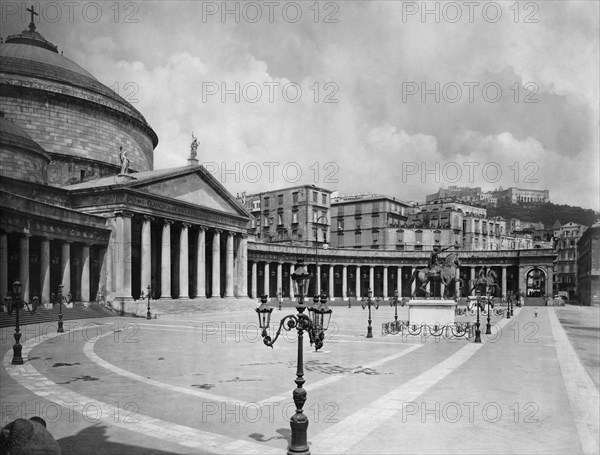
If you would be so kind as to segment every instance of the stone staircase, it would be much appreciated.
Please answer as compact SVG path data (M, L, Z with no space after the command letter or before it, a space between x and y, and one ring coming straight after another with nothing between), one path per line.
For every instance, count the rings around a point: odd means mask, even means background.
M65 308L64 305L62 311L63 317L63 321L70 320L82 319L101 318L110 317L118 315L116 311L96 303L90 303L87 307L80 303L73 303L73 308ZM34 324L52 322L58 322L59 309L57 305L53 305L53 309L45 309L39 306L32 316L26 308L19 311L19 319L20 325ZM0 328L11 327L15 325L16 315L14 311L10 317L6 312L0 312Z

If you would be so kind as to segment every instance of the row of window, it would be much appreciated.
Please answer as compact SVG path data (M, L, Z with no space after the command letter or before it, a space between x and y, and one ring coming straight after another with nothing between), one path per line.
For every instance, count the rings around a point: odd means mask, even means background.
M312 200L315 204L319 202L319 195L321 195L321 203L325 205L327 204L327 194L321 193L317 191L312 191ZM297 191L292 193L292 203L297 205L299 198L299 192ZM281 207L284 203L284 195L280 193L277 197L277 205ZM263 207L269 207L270 201L270 196L265 196L263 200Z

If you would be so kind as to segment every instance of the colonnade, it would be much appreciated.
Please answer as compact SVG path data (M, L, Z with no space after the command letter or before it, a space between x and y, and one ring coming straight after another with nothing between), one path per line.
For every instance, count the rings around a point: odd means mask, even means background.
M134 213L125 211L118 211L112 219L112 233L106 265L107 293L113 293L116 299L127 300L135 297L134 282L143 292L150 285L154 298L183 300L191 298L230 298L247 296L246 276L247 272L247 235L218 228L144 215L135 224L141 224L139 269L134 267L140 278L135 278L133 264L137 264L136 258L132 258L134 240L133 223ZM222 249L222 236L225 243Z
M399 265L344 263L320 263L316 265L308 263L308 268L311 275L308 295L325 293L330 300L341 299L346 300L351 297L360 298L365 295L368 289L372 290L374 296L390 300L397 289L399 297L409 297L413 294L418 283L411 280L413 273L427 265ZM295 261L271 261L249 260L249 297L256 298L263 293L271 297L294 298L292 277ZM508 266L494 265L492 266L462 266L456 269L455 291L466 295L465 286L473 296L476 290L471 290L471 284L483 268L485 274L490 267L500 271L496 281L498 288L495 293L505 296L509 287ZM519 288L518 277L512 277L511 288ZM459 290L462 272L467 272L467 279L463 279L463 290ZM441 283L441 294L446 290Z

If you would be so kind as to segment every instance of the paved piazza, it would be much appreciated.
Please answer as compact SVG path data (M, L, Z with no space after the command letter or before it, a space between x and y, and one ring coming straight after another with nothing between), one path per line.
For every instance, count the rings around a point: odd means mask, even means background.
M304 409L309 419L308 437L312 454L479 453L598 453L599 414L599 312L597 307L517 308L513 319L493 317L493 335L484 336L482 345L464 340L447 341L381 334L382 323L393 320L393 309L386 304L373 311L373 339L366 339L367 312L354 302L351 309L335 301L330 329L323 349L316 353L305 340L305 375L308 398ZM253 301L206 301L201 311L192 311L189 303L176 313L165 313L152 320L125 317L65 322L66 333L57 336L55 323L23 327L23 366L11 366L14 328L2 329L2 426L18 417L41 415L66 454L110 454L285 453L290 433L289 418L294 410L291 397L295 375L297 345L294 332L285 333L270 350L260 340ZM272 329L281 316L294 312L291 306L273 310ZM398 318L407 319L406 308L401 309Z

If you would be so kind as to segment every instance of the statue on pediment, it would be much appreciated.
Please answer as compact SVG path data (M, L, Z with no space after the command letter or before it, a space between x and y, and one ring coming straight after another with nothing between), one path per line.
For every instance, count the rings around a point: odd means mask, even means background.
M199 144L197 139L192 132L192 136L193 140L190 147L190 159L196 159L197 155L197 151L198 147Z

